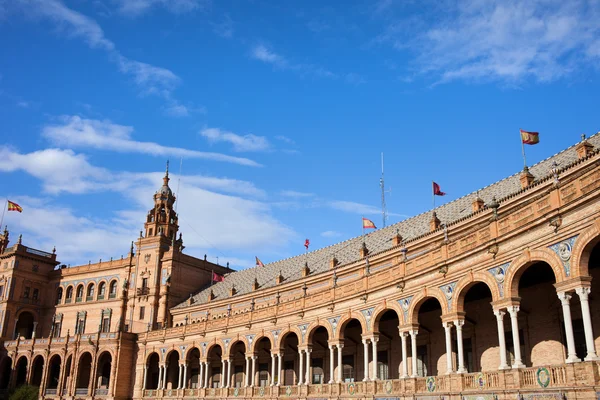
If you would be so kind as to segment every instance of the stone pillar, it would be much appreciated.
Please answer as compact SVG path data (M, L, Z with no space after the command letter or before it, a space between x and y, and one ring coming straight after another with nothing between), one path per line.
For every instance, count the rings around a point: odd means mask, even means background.
M368 354L369 356L368 347L368 343L367 339L362 339L363 346L364 362L364 374L363 381L368 381L369 379L369 359Z
M407 340L408 332L401 332L400 334L402 345L402 373L401 378L407 378L408 376L407 345Z
M13 340L16 340L17 338L17 328L19 319L18 318L14 320L13 336Z
M281 352L278 355L278 369L277 382L277 386L281 386L283 377L283 365L282 361L283 355Z
M33 322L33 328L32 335L32 339L35 339L36 337L36 333L38 322Z
M520 308L518 305L514 305L507 308L511 318L511 326L515 356L515 361L511 368L524 368L525 366L522 361L521 355L520 342L518 323L518 312Z
M451 334L452 324L449 322L444 322L443 325L445 332L446 353L446 357L447 369L446 374L450 374L453 373L452 356L452 343L451 338L452 340Z
M226 377L226 360L224 359L222 359L221 376L221 378L220 387L223 388L225 387Z
M582 361L576 355L574 336L572 325L572 321L570 307L569 303L572 296L565 292L559 292L557 294L561 302L563 313L567 345L567 351L568 355L565 363L570 363Z
M177 389L181 389L182 385L182 364L178 364L178 376Z
M493 310L497 320L497 325L499 342L500 362L499 370L509 369L509 367L507 363L506 350L505 335L503 319L505 312L500 310Z
M460 319L453 322L456 328L457 336L458 358L458 362L457 373L464 373L468 372L464 365L464 355L463 332L463 328L465 321Z
M164 365L163 369L164 373L163 382L163 389L166 389L167 385L167 380L168 366L166 365Z
M371 340L372 343L373 359L372 380L375 381L378 379L378 368L377 363L378 365L377 351L377 347L378 337L373 337Z
M183 377L182 389L187 389L187 370L188 366L187 362L183 364L183 370L184 368Z
M162 381L163 375L162 370L163 366L161 365L159 365L159 378L158 382L157 389L162 389Z
M582 316L583 321L584 325L584 331L586 340L587 356L585 357L585 361L598 360L598 357L596 353L594 341L588 297L591 291L590 287L581 287L576 289L576 292L580 299Z
M299 366L298 383L296 384L301 385L303 384L303 355L302 353L303 351L299 349Z
M256 368L256 362L258 357L256 356L252 356L252 372L251 387L253 387L255 386Z
M204 386L204 362L201 361L200 364L198 384L198 388L203 388Z
M227 359L227 382L225 387L228 388L231 386L232 376L232 359Z
M204 381L204 386L205 388L209 388L210 384L210 365L208 361L206 361L205 364L204 372L205 376Z
M417 368L417 344L416 340L418 332L418 330L410 330L409 333L411 337L411 362L412 366L411 377L418 377Z
M334 378L333 380L334 374L334 357L335 359L334 350L334 345L329 344L329 353L330 353L329 357L330 377L329 382L327 383L331 384L334 383Z
M248 387L249 385L250 367L250 357L246 356L245 359L245 382L244 387Z
M337 381L338 383L342 383L343 379L343 369L342 358L343 344L338 344L337 347L338 368L338 377Z
M276 356L273 352L271 355L271 363L272 361L271 370L271 382L270 386L274 386L275 384L276 358Z
M148 367L147 365L144 365L143 381L142 384L142 390L146 390L147 373Z
M310 356L312 349L308 348L305 350L306 354L306 371L305 384L307 385L312 384L311 375L311 358Z

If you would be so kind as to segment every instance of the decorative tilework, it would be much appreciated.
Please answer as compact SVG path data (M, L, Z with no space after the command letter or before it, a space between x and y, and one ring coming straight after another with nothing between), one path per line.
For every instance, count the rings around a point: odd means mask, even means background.
M370 324L374 308L372 307L361 311L366 320L367 326L367 330L370 331Z
M340 316L338 316L336 317L328 318L328 321L332 327L334 336L336 334L337 328L339 322Z
M206 342L202 342L201 345L201 349L202 355L206 355L206 352L208 343Z
M231 341L232 340L228 338L226 339L222 339L222 340L224 344L225 349L223 350L226 352L228 348L229 344Z
M60 287L61 286L65 288L70 285L72 285L76 286L80 284L84 284L86 287L88 283L93 282L97 284L98 283L103 280L107 282L109 282L114 279L117 279L117 283L119 280L119 275L114 274L116 275L105 276L93 278L90 278L82 280L78 280L64 281L60 283Z
M305 335L307 331L308 325L309 324L300 324L302 325L298 325L298 329L299 328L302 335L302 342L306 341L305 340Z
M252 334L248 335L246 335L246 338L248 343L248 347L251 347L254 339L256 335Z
M186 345L180 345L179 347L181 354L182 359L186 358L185 357L186 351L188 346Z
M402 309L404 318L404 323L408 323L408 315L410 307L411 301L412 303L413 296L410 296L399 300L398 301Z
M444 294L447 300L448 310L452 312L452 299L454 294L454 290L457 283L457 281L441 286L440 287L440 288Z
M577 235L570 238L550 246L548 247L552 250L558 255L561 260L566 277L570 276L571 268L570 264L572 253L572 249L575 242L578 236Z
M166 348L162 348L160 349L161 357L164 360L166 353L167 349Z
M278 338L281 331L279 330L275 330L271 332L273 336L275 344L278 340Z
M511 262L507 262L507 263L488 269L488 271L494 278L497 283L500 297L504 297L504 282L507 270Z

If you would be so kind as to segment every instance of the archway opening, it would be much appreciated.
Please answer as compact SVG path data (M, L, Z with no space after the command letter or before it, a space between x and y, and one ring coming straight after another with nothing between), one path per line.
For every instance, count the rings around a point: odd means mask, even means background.
M55 390L58 388L60 376L61 366L61 359L59 355L54 355L50 360L49 364L47 384L46 386L47 390Z
M19 337L26 339L31 339L33 335L34 329L34 324L35 320L33 314L27 311L24 311L19 315L15 331L16 332L15 339Z
M518 293L521 298L519 317L519 340L521 348L522 361L527 366L534 366L564 363L566 355L566 344L561 304L553 284L556 282L554 273L550 265L545 262L536 262L526 266L518 280ZM511 365L514 361L514 347L512 331L505 332L506 344L509 356L508 360ZM574 330L583 332L583 324L580 318L573 318L573 326ZM534 336L528 332L535 332ZM543 325L544 329L538 329Z
M416 374L419 376L433 376L437 375L442 371L446 371L446 357L445 334L441 321L442 307L437 298L429 297L420 306L418 310L418 316L419 332L417 336L417 344L416 348L417 360L417 369Z
M353 382L362 380L364 376L363 365L364 364L363 359L364 355L362 341L362 324L356 319L349 319L342 328L343 349L342 350L342 378L344 382Z
M295 332L290 332L282 338L281 343L282 360L283 368L282 372L283 376L278 376L279 371L276 369L275 373L276 377L276 383L280 381L282 385L295 385L299 380L299 364L298 349L299 339ZM307 365L305 361L303 365Z
M230 386L239 388L243 387L245 378L245 357L246 347L243 341L237 341L232 347L230 351L231 369L231 378Z
M100 395L104 394L104 395L108 394L108 390L110 382L111 376L112 357L109 352L105 352L100 355L97 364L97 377L96 394Z
M18 360L16 368L16 386L18 387L26 383L28 367L28 363L27 358L23 356Z
M32 368L30 380L30 384L34 386L40 387L41 386L44 367L44 358L41 356L37 356L34 360L32 364Z
M222 366L222 358L223 352L221 346L217 345L213 345L210 349L207 356L207 360L209 371L209 385L213 388L217 388L221 386L222 379L222 375L224 372Z
M91 376L92 364L92 357L90 353L86 352L79 358L79 363L77 375L76 389L79 390L79 394L87 394L87 390L89 386Z
M463 328L463 343L464 363L465 367L468 372L496 370L499 368L495 355L497 354L498 344L497 324L491 304L492 300L492 293L488 285L482 282L476 282L466 289L463 306L466 314L465 321ZM456 336L454 333L453 344L453 348L457 349Z
M72 362L73 356L69 355L67 359L67 361L65 365L65 376L63 380L62 385L63 391L67 388L69 388L71 383L72 375L71 377Z
M257 358L256 367L257 371L253 371L255 381L258 386L262 387L269 386L271 378L271 361L272 363L271 354L271 342L268 337L263 337L255 344L255 351Z
M377 345L377 375L379 379L387 380L388 379L398 379L401 373L400 371L402 359L402 354L401 352L402 346L398 328L400 323L398 314L393 310L386 310L379 318L378 325L379 337L379 341Z
M145 388L151 390L158 389L159 375L159 356L157 353L153 353L148 357L147 366L146 379L146 383Z
M12 370L12 360L9 356L5 356L0 363L0 391L8 388L10 381Z
M328 346L329 336L327 329L322 326L315 328L309 338L308 344L312 346L311 359L310 384L320 384L327 383L331 379L330 375L329 366L331 362Z
M199 387L200 377L200 352L198 348L193 348L187 351L187 377L186 388L190 388L195 389Z
M591 292L589 299L589 303L592 320L593 332L595 336L595 341L597 341L600 336L600 318L594 318L599 313L596 311L600 309L600 236L597 243L592 247L588 263L588 274L592 277ZM577 356L582 359L588 354L584 351L585 347L581 340L576 341ZM577 304L579 302L578 296L574 294L572 299L577 298ZM573 311L573 300L572 301L572 313Z
M166 364L167 368L166 381L165 389L177 389L179 381L179 359L180 359L178 351L173 351L168 355Z

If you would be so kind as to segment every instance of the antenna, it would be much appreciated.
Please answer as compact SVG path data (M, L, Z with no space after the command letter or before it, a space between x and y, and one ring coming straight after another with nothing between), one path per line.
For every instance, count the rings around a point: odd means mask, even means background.
M380 181L381 195L382 219L383 225L381 226L385 227L386 226L387 214L385 196L384 170L384 155L382 151L381 156L381 169L382 171Z

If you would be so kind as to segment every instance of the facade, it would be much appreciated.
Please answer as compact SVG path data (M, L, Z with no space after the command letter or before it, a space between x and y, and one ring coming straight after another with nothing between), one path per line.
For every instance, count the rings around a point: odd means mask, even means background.
M600 339L600 219L600 134L596 134L528 169L440 207L375 232L296 257L237 272L183 254L168 178L155 196L142 233L125 258L70 268L61 268L54 255L16 244L9 248L7 231L0 242L1 328L0 389L6 390L27 382L40 387L40 397L74 399L300 398L319 399L452 399L461 400L597 398L600 381L600 364L597 351ZM224 281L208 286L213 271L226 274Z

